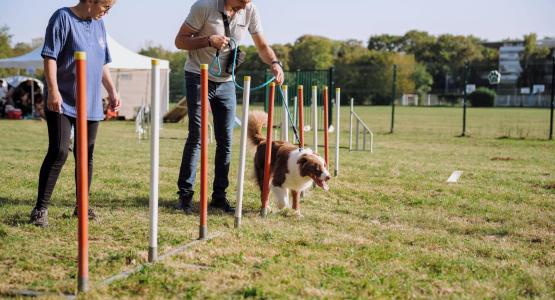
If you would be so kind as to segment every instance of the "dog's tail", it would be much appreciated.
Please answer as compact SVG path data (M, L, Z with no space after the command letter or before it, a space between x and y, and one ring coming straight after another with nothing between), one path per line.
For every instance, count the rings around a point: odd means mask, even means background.
M260 111L254 111L249 113L248 124L248 137L250 142L255 146L259 145L267 139L262 135L262 128L267 125L267 113Z

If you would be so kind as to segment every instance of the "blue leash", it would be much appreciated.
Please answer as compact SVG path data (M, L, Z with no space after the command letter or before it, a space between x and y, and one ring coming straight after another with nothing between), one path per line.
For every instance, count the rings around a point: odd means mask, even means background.
M292 125L293 132L297 141L298 145L300 145L300 140L297 129L293 121L285 96L281 84L278 88L282 97L284 108L286 109L289 121ZM216 55L210 64L209 69L209 73L214 76L220 77L222 72L221 64L219 56L219 51L218 49ZM235 69L237 58L237 51L234 51L233 63L232 68L232 80L236 87L244 91L244 87L241 86L236 82ZM266 82L256 87L250 89L250 91L255 91L261 89L265 87L275 80L275 76L274 76ZM237 46L236 41L231 37L229 46L233 49ZM215 65L218 69L217 73L212 71Z

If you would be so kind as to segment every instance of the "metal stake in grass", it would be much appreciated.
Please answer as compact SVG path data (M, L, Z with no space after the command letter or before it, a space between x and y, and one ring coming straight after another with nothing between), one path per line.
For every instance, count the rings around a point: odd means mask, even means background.
M154 59L152 60L151 93L151 130L151 156L150 189L149 210L150 218L149 241L149 246L148 261L153 262L157 260L157 243L158 221L159 178L159 142L160 120L160 114L159 110L160 106L160 70L158 60Z
M235 216L235 228L239 228L241 224L242 212L242 204L244 189L245 162L246 158L247 133L248 125L248 118L250 95L250 90L251 76L244 76L243 103L243 113L242 118L240 152L240 158L238 175L237 202L237 206Z
M77 192L78 214L79 223L78 228L78 291L79 293L88 291L88 199L88 158L87 99L87 67L86 52L75 52L77 86L77 101L76 105L77 113L77 159L76 163L77 171Z

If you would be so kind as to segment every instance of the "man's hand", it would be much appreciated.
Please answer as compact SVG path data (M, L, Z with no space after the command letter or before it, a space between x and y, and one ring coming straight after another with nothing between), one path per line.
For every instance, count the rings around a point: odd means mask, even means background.
M121 103L119 95L117 93L113 93L108 95L109 107L113 112L118 112L121 106Z
M52 90L49 90L47 102L48 111L49 110L53 112L61 113L62 99L60 92L56 89Z
M271 70L273 74L275 77L275 82L279 85L283 84L284 80L284 75L282 67L277 63L273 63L271 66Z
M220 35L210 35L208 38L209 44L211 47L216 49L219 50L223 49L224 47L228 45L230 40L229 37L224 36Z

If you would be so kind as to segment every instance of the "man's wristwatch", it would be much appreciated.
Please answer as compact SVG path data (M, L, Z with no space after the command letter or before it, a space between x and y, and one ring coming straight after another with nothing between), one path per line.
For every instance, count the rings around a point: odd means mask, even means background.
M276 64L278 64L283 70L283 63L282 65L281 61L277 60L274 61L273 62L272 60L271 65Z

